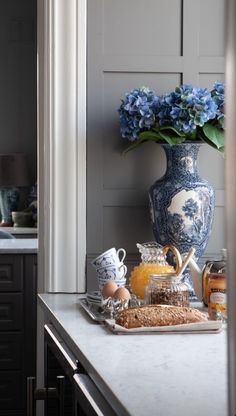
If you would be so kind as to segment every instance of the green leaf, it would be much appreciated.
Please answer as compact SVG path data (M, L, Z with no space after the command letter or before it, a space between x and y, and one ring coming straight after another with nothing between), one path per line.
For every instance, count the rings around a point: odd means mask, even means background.
M166 131L170 130L175 132L178 136L186 138L186 133L178 131L178 130L171 126L165 126L161 127L159 131L163 131L168 130Z
M169 135L169 134L162 131L159 132L159 133L162 139L168 143L170 145L176 145L182 143L185 139L185 137L181 137L172 135Z
M137 141L136 141L127 148L123 153L125 154L131 150L132 150L138 147L143 143L147 141L152 141L156 142L160 140L161 140L159 134L152 131L143 131L145 132L141 132Z
M219 151L223 146L224 148L224 131L216 126L213 125L209 123L206 123L203 127L203 131L205 135L208 140L208 144L210 144L209 141L215 145L212 147L216 147ZM203 140L205 140L206 141L204 137Z
M213 148L221 153L222 153L223 156L224 154L225 149L224 145L220 147L218 147L210 140L205 136L202 135L201 137L203 141L209 145Z
M139 140L151 140L156 141L160 140L160 137L158 132L150 131L145 131L140 133L138 141Z
M225 149L225 146L223 146L218 149L224 156Z

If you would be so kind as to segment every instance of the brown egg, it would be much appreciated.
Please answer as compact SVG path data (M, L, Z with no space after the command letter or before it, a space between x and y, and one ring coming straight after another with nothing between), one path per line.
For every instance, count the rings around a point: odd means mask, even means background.
M121 300L129 300L131 297L129 290L124 287L119 287L121 288L118 288L115 292L113 296L114 299Z
M118 287L116 283L113 281L111 280L106 283L105 284L102 290L102 296L106 298L110 297L114 296L113 295L116 291Z

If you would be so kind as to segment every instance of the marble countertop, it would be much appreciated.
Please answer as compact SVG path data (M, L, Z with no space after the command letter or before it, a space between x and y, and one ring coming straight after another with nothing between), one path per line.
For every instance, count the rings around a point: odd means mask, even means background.
M37 253L38 251L38 239L36 238L27 238L23 239L19 238L20 239L13 238L15 239L0 239L0 253L4 254L11 253L15 254L16 253L22 254L25 253Z
M15 235L20 234L35 234L37 237L38 229L34 227L4 227L1 229Z
M47 319L51 321L73 353L85 368L90 376L107 399L114 408L119 416L144 416L148 415L163 416L202 416L206 415L227 416L227 341L226 330L216 334L113 335L104 325L95 323L78 304L78 294L43 294L39 296L39 301L45 312Z

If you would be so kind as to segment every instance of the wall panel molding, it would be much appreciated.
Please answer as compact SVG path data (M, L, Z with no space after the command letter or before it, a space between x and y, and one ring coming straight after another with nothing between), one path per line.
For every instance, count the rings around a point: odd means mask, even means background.
M216 73L220 73L224 74L224 65L225 65L223 57L199 57L198 63L199 73L208 73L212 74Z
M103 206L106 207L113 207L111 206L117 207L122 206L127 207L138 206L145 207L149 205L147 203L148 199L148 191L144 193L137 190L125 190L115 189L109 190L105 189L103 192ZM225 204L224 200L225 198L225 191L221 189L215 189L215 207L223 207Z
M184 66L184 61L183 57L179 56L158 56L158 61L156 56L150 55L131 56L123 55L103 55L103 72L144 72L148 73L152 72L157 73L165 72L176 73L183 72Z
M87 243L87 258L88 288L94 284L94 275L89 265L90 253L100 254L112 245L128 247L127 262L135 248L136 239L143 240L152 234L148 213L148 187L164 173L165 157L160 148L147 145L128 154L126 158L122 158L122 150L125 146L121 139L117 109L125 92L143 85L150 86L158 95L167 92L180 83L189 83L198 86L211 88L215 80L224 78L224 58L221 54L222 42L215 43L214 38L220 39L224 24L220 0L218 0L216 9L212 8L213 0L177 0L170 2L166 0L148 0L144 3L140 0L122 0L118 3L114 0L88 0L88 130L87 134L88 148L88 187L87 222L88 226ZM218 250L224 242L223 223L224 201L224 164L210 149L201 151L198 158L200 175L213 184L216 192L216 212L211 240L208 247L209 255ZM153 30L148 27L142 34L142 39L137 40L131 29L130 14L137 24L144 16L152 22L153 15L157 15L159 24L154 37L149 37ZM157 35L161 27L169 27L165 33L167 49L163 50L163 37ZM212 19L205 19L201 10L208 11ZM212 168L213 164L218 171L214 174ZM213 25L216 17L218 26ZM175 40L172 46L170 39ZM169 24L173 17L173 25ZM210 30L210 35L205 39Z

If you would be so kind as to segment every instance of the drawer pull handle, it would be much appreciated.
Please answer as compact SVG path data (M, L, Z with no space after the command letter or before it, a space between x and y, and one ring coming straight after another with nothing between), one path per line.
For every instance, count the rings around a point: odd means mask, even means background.
M36 416L36 400L42 400L46 401L49 399L55 399L59 401L59 416L64 416L64 390L65 380L64 376L57 376L57 387L45 388L46 387L36 389L36 381L35 377L28 377L27 380L27 416Z
M88 410L88 414L94 416L104 416L106 415L113 416L116 414L102 395L90 378L90 377L85 374L76 374L73 376L75 384L75 389L78 403L80 407L83 411L83 405Z

